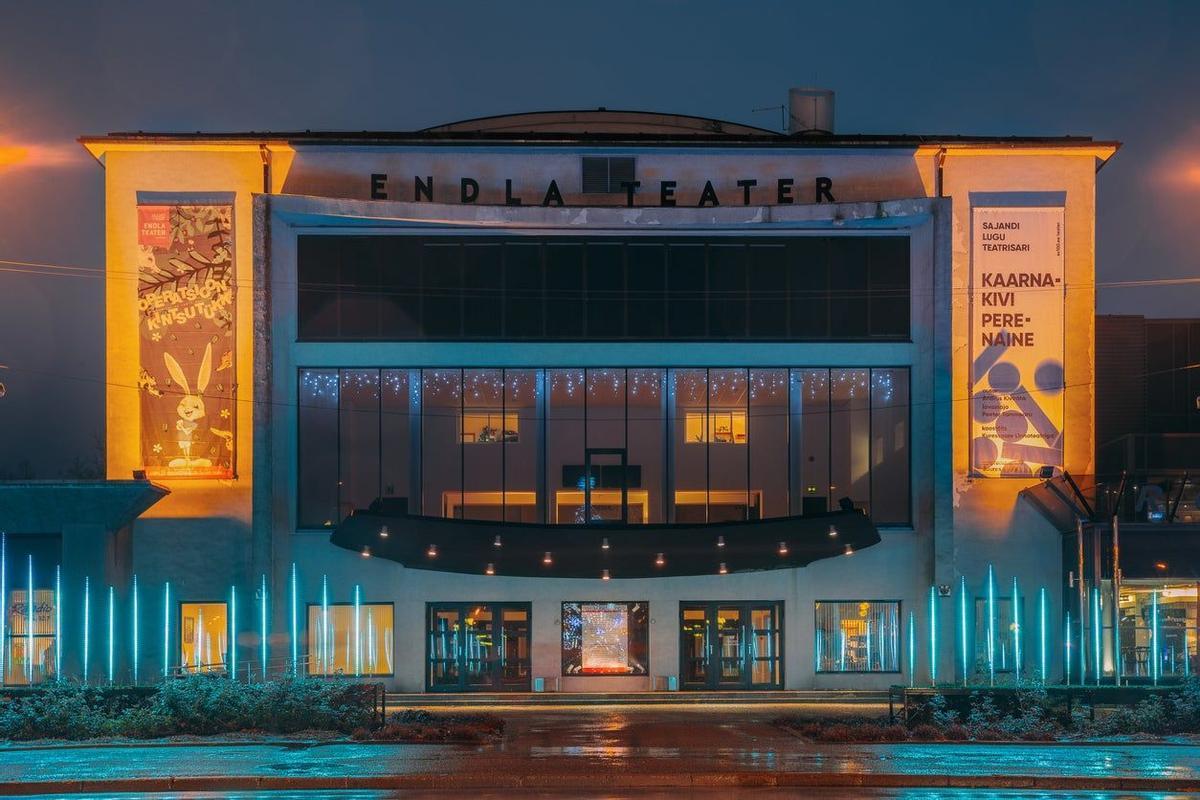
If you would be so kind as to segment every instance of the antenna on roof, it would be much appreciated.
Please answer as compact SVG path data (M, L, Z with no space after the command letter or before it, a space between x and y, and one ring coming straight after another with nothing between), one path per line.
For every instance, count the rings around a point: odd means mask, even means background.
M761 112L778 110L781 114L781 123L780 130L787 131L787 106L784 104L774 106L755 108L751 109L752 112Z

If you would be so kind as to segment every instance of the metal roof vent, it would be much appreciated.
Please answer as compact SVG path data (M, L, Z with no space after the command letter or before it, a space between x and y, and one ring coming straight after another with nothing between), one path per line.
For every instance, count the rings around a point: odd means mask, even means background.
M788 134L812 135L832 134L834 129L834 91L826 89L801 87L789 89L788 117Z

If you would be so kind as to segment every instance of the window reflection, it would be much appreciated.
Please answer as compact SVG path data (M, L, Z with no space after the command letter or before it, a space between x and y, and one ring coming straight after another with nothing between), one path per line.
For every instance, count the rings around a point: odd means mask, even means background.
M410 513L466 519L567 524L669 522L688 524L826 513L847 501L870 514L878 525L907 524L910 516L909 375L907 368L608 368L534 369L308 369L300 371L298 520L301 527L330 527L355 510L380 502L388 513Z

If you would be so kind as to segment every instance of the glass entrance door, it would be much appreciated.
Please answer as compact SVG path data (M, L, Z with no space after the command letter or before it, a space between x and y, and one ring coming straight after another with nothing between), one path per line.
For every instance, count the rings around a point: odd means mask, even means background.
M426 690L431 691L530 691L530 603L427 603L427 667Z
M680 618L681 686L686 689L782 689L782 602L701 602L681 604Z

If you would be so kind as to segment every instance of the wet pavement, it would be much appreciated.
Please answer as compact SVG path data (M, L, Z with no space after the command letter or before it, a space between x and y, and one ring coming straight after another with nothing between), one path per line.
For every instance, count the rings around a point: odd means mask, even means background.
M856 789L806 789L802 796L811 800L854 800L861 798L872 800L1199 800L1200 794L1086 791L1081 792L957 789ZM520 790L471 792L472 800L515 800L520 797L535 800L674 800L681 798L696 800L718 800L722 798L753 800L798 797L795 788L716 789L607 791L587 792L551 792ZM89 794L90 800L448 800L462 796L460 792L416 790L406 791L336 791L323 791L133 793ZM60 795L33 795L29 800L49 800Z
M682 706L674 707L575 707L487 709L507 719L504 740L481 746L426 744L407 745L342 743L162 744L108 747L0 747L0 782L128 780L196 776L231 776L278 781L349 778L359 780L392 777L411 779L411 786L435 787L440 776L467 777L482 786L510 786L518 780L544 786L620 786L644 777L648 784L663 786L675 776L681 784L710 785L729 776L832 776L844 782L857 776L903 776L907 781L946 786L946 775L962 780L995 776L1085 780L1168 779L1189 783L1129 788L1190 788L1200 785L1200 747L1163 744L1056 745L1052 744L810 744L771 724L782 713L861 716L872 711L861 706L806 712L793 706ZM331 787L320 795L353 798L442 797L435 793L333 792ZM874 796L904 798L986 796L978 794L958 795L942 790L937 794L902 792ZM285 797L289 794L186 795L200 797ZM1067 795L1021 793L995 797L1051 797ZM692 793L696 797L728 796L732 783L721 794ZM853 794L832 794L828 797L865 796L860 788ZM490 795L471 789L476 800ZM744 791L752 798L767 790ZM518 796L536 796L527 787ZM629 796L600 792L596 797Z

